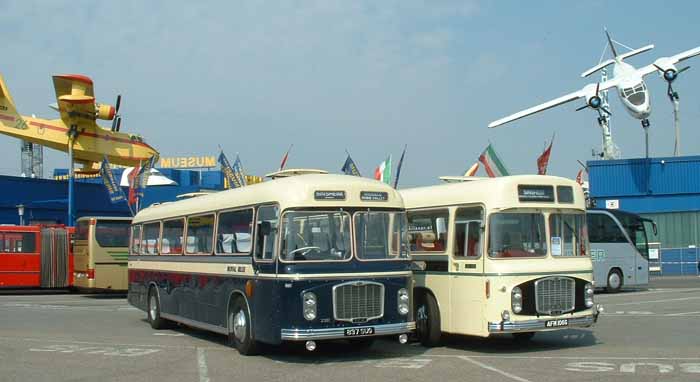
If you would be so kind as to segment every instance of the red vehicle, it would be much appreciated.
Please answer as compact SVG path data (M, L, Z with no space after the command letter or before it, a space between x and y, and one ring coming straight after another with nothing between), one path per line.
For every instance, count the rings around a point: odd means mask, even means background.
M30 287L57 288L69 287L73 285L73 261L72 244L74 231L74 227L54 226L0 226L0 288L26 288Z

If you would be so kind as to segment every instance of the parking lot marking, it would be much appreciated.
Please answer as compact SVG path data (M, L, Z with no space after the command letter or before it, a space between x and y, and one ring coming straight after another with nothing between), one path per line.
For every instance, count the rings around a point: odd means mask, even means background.
M70 353L95 354L101 354L105 356L118 356L129 357L142 356L158 352L161 350L159 349L137 348L120 348L109 346L82 346L70 344L59 344L55 345L49 345L38 348L30 348L29 351L34 352L47 352Z
M529 380L522 378L507 372L485 364L475 360L471 359L471 357L463 356L459 356L458 358L465 360L482 368L488 370L492 371L514 380L521 382L530 382Z
M376 364L375 367L380 368L394 368L415 369L419 369L424 367L428 365L431 361L430 359L422 358L395 358L384 361L381 361Z
M153 333L154 336L170 336L177 337L184 336L184 334L182 333Z
M682 316L695 315L700 314L700 311L696 311L698 312L686 312L678 313L666 314L666 316L671 317L678 316Z
M667 293L671 293L675 292L680 293L698 291L700 291L700 288L695 288L673 289L669 289L663 288L665 289L654 289L644 292L636 292L631 293L607 294L596 294L596 296L607 299L607 298L611 298L620 297L625 298L631 296L636 296L652 294Z
M622 303L606 303L606 305L618 306L633 305L637 305L651 303L666 302L675 301L679 301L696 300L700 299L700 295L695 297L688 297L672 299L657 300L645 301L641 301Z
M208 370L206 362L205 354L205 350L202 348L197 348L197 355L199 374L199 382L209 382L210 380L208 376Z

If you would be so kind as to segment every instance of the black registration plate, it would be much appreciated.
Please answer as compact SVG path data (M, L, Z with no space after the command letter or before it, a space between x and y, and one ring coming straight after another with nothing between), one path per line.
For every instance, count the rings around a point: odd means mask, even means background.
M363 327L359 328L351 328L345 329L345 336L360 336L373 335L375 332L374 327Z
M559 327L563 327L568 326L568 319L560 319L558 320L550 320L545 322L545 327L548 328Z

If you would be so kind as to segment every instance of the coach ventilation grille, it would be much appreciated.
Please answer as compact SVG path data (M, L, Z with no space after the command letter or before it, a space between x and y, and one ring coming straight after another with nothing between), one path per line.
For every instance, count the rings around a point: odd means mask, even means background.
M334 318L338 321L345 321L355 323L362 323L374 319L382 317L384 313L384 285L379 283L362 281L354 281L336 285L333 289L333 298Z
M574 310L575 306L575 282L572 278L564 277L548 277L535 281L536 301L536 310L539 314L550 315L559 315Z

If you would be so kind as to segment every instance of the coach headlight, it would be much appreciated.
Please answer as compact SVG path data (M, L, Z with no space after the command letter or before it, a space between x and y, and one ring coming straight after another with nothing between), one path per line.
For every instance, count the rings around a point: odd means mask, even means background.
M398 306L397 306L399 314L404 315L408 314L409 310L409 306L410 298L407 289L403 288L401 288L398 292Z
M315 294L311 292L307 292L303 294L302 302L303 306L303 315L305 319L309 321L313 321L317 316L317 298Z
M521 312L522 310L522 292L520 288L515 286L512 290L511 295L511 305L513 313L517 314Z
M591 283L587 283L584 288L584 297L585 305L588 309L594 305L594 288L592 284Z

